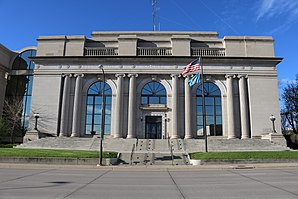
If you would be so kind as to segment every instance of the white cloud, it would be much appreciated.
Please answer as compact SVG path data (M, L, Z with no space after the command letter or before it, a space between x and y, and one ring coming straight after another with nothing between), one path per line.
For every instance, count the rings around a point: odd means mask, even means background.
M298 18L298 1L296 0L259 0L257 6L257 21L263 19L265 20L268 19L280 16L280 15L284 15L290 18L289 19L289 20L293 20L297 18Z

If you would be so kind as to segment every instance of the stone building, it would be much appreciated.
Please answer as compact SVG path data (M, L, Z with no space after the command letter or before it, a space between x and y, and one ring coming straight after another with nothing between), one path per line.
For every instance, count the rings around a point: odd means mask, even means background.
M202 84L198 84L190 88L187 83L192 74L181 76L184 67L193 60L201 57L201 66L204 70L204 88L207 134L211 136L221 136L229 139L234 138L257 138L272 132L272 124L269 118L272 113L276 118L276 130L280 134L280 114L278 96L278 85L276 65L283 60L274 56L274 41L272 37L266 36L226 36L220 39L217 32L93 32L91 39L84 36L39 36L37 48L30 48L36 51L36 55L31 53L29 59L35 63L34 70L27 67L22 74L16 69L11 70L14 63L11 52L6 49L0 51L8 54L10 61L2 61L1 90L0 100L2 105L6 81L3 74L16 75L26 75L31 78L32 91L29 95L31 103L24 120L29 121L28 129L34 128L35 120L32 113L39 113L38 128L40 132L54 136L89 137L94 134L100 134L104 121L104 133L106 137L117 138L146 138L155 139L178 138L196 138L203 135ZM14 57L21 57L21 51L19 55L13 53Z

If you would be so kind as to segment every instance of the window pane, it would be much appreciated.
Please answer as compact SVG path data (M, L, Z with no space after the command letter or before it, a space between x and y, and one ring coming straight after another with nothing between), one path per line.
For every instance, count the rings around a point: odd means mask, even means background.
M94 131L95 131L97 135L98 133L99 135L100 131L101 126L99 125L94 125Z
M110 104L109 105L111 104L112 97L110 96L106 96L106 104Z
M100 96L96 96L95 99L95 104L100 105L102 104L102 97Z
M101 115L94 115L94 124L100 125L101 123L101 118L102 120Z
M158 104L158 97L149 97L149 104Z
M202 97L197 97L196 100L197 105L202 105Z
M110 124L111 124L111 115L105 115L105 125Z
M202 106L197 106L196 109L197 115L203 115L202 112Z
M101 105L95 105L95 108L94 113L97 114L101 114L102 112L101 108L102 110Z
M220 97L216 97L215 100L215 104L217 105L221 105L221 98Z
M214 103L213 97L205 97L205 105L213 105Z
M86 132L84 133L89 134L91 133L91 128L92 130L91 125L86 125Z
M166 97L160 97L160 104L166 104Z
M87 104L91 105L89 104L93 104L93 96L88 96L87 103Z
M197 116L197 125L203 125L203 116Z
M93 110L93 105L87 105L87 114L92 114Z
M216 124L222 124L222 117L220 116L216 116Z
M206 116L206 125L214 124L214 116Z
M90 124L91 126L92 122L92 115L86 115L86 124L89 125Z
M141 97L141 104L148 104L148 102L147 97Z
M206 108L206 115L214 115L214 107L212 106L205 106Z
M105 132L104 133L105 135L109 135L110 134L110 130L111 126L107 124L105 126Z
M221 115L222 113L222 107L220 106L216 106L216 115Z

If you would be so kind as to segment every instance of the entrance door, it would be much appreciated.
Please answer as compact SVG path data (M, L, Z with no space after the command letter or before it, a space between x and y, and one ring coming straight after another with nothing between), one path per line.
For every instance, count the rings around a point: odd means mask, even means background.
M146 139L161 139L162 131L162 117L160 116L146 116L145 120L146 124L145 135L146 135Z

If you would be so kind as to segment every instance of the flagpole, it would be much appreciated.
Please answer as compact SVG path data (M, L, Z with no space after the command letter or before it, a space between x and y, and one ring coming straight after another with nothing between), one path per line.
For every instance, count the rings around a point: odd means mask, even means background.
M205 103L204 86L204 77L203 64L202 57L199 57L200 61L201 69L201 74L202 90L202 104L203 120L203 132L205 143L205 152L208 152L208 144L207 139L206 122L206 114Z

